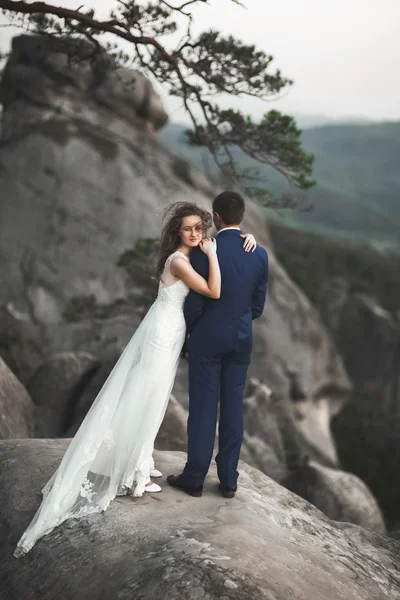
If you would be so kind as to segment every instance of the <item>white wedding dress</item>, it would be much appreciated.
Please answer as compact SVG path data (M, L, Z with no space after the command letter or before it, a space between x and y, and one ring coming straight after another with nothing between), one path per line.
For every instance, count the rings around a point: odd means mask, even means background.
M14 555L18 558L31 549L38 539L47 534L68 518L78 518L106 510L111 501L118 495L131 494L141 496L149 479L150 470L154 465L152 455L154 441L164 416L172 389L186 330L183 312L183 305L190 288L182 281L175 279L170 270L172 260L177 256L190 260L178 250L167 259L161 279L157 298L129 342L96 398L91 408L69 446L59 466L53 476L43 489L43 500L33 519L18 543Z

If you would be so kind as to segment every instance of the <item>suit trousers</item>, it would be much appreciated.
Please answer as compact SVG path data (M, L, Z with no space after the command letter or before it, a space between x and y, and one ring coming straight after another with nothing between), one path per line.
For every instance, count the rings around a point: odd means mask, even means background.
M218 408L218 399L220 399L219 438L219 449L216 459L218 476L221 483L230 487L236 487L239 474L237 469L243 437L243 397L246 378L251 354L236 352L206 355L190 352L189 357L189 415L187 424L188 444L188 458L183 473L183 479L189 485L197 486L203 484L211 462L215 439Z

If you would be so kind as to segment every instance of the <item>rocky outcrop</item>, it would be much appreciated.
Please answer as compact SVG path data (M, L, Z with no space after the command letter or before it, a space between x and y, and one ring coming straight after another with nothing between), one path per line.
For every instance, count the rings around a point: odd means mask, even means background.
M32 375L44 357L43 349L45 345L43 335L42 328L31 320L30 315L26 312L17 311L11 302L0 308L0 354L14 374L21 382L26 383Z
M157 495L146 494L140 499L120 498L114 501L105 513L80 520L68 521L43 539L25 556L17 560L12 555L17 541L32 517L40 500L39 490L51 475L67 445L67 440L28 440L0 442L0 484L3 490L0 522L2 543L0 553L0 586L7 600L53 600L56 596L68 600L99 600L103 598L183 599L194 598L251 600L258 598L285 600L292 598L335 600L395 600L400 590L398 543L358 527L332 523L315 508L258 471L241 462L239 490L234 500L223 499L218 492L215 468L208 476L202 498L193 498L168 486L163 478L163 491ZM184 463L184 454L177 452L156 452L156 461L164 474L180 472Z
M268 292L268 303L263 316L254 328L253 366L249 374L255 376L263 383L266 383L284 403L306 445L310 456L331 466L337 463L336 454L329 427L331 419L338 413L349 397L351 390L351 385L342 364L341 359L321 322L319 314L289 277L270 251L270 274Z
M296 429L286 414L280 401L268 386L253 378L249 383L244 401L244 436L240 459L257 468L277 481L281 481L287 472L287 466L291 456L287 438L291 434L296 442ZM300 447L297 447L296 459L301 452ZM291 426L290 433L287 428Z
M313 504L332 520L352 523L382 534L386 532L383 516L375 499L365 484L355 475L336 469L332 469L311 461L297 468L286 477L282 482L285 487Z
M53 355L41 364L28 382L27 389L31 397L38 406L41 414L35 430L35 437L61 437L72 423L76 406L83 390L98 366L98 361L90 354L83 352L67 352Z
M186 452L187 448L187 419L188 413L182 406L182 404L173 396L171 396L164 419L156 438L155 447L160 450L178 450Z
M141 73L135 70L116 68L111 57L104 52L99 53L96 48L87 41L41 36L22 35L13 39L11 56L4 70L1 82L0 97L4 110L2 129L2 140L7 141L24 134L29 127L41 125L45 128L46 124L61 114L70 115L72 119L82 117L81 123L89 122L95 125L105 107L109 113L145 129L150 122L153 129L159 129L169 120L159 96L155 91L150 81ZM59 126L58 135L63 130L59 120Z
M4 361L0 357L0 439L19 438L26 438L34 436L34 426L36 413L35 406L24 387L7 366Z
M385 310L371 297L355 293L348 289L346 295L345 286L341 286L340 301L334 306L324 299L329 299L329 282L326 282L321 298L321 312L331 330L354 386L352 400L337 417L334 422L334 431L340 457L345 468L361 477L374 493L389 520L399 520L400 486L399 472L400 462L400 322L389 312ZM335 289L339 289L336 280L331 284Z
M68 58L77 48L61 41L47 51L44 38L22 36L14 41L11 56L4 72L0 98L3 104L3 138L0 144L0 180L2 211L0 233L0 307L11 303L16 311L27 314L43 336L41 351L45 357L64 352L89 352L103 365L78 400L72 426L79 422L140 322L144 312L142 279L117 266L120 256L142 238L155 238L159 235L163 206L174 200L190 200L209 208L216 192L203 175L190 166L184 159L173 154L154 136L148 134L145 124L149 119L157 127L163 121L156 116L158 99L154 94L143 119L138 112L137 87L132 93L132 72L117 71L105 57L85 56L87 45L79 46L83 57L70 68ZM254 351L250 374L273 391L275 403L279 403L298 433L300 444L310 456L327 465L338 464L330 432L330 421L347 400L351 387L340 357L316 310L292 281L276 259L270 244L267 225L259 208L249 202L243 228L254 233L259 243L268 247L270 259L268 299L264 315L254 324ZM285 472L278 433L271 443L267 440L271 433L266 416L252 421L246 445L254 463L264 469L269 461L277 478ZM187 409L187 367L182 360L174 391L175 398ZM260 417L264 401L266 415L273 405L261 394L255 402ZM28 370L16 363L15 372ZM264 458L271 447L270 460ZM9 348L16 361L18 354Z

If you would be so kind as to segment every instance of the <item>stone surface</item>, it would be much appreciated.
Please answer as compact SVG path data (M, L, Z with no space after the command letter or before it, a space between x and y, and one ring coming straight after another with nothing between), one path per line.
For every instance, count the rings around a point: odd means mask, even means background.
M115 67L110 56L104 53L99 54L87 41L82 40L60 39L43 36L22 35L13 39L11 55L3 72L0 88L0 98L5 110L2 131L2 140L9 140L20 134L29 126L43 124L52 119L55 111L95 123L105 107L109 113L139 127L145 128L149 122L155 130L161 127L168 121L168 116L157 93L150 82L142 73L132 69L121 69Z
M340 458L345 469L355 473L365 481L378 500L388 520L398 521L400 517L400 360L400 322L390 312L385 310L372 298L363 294L347 293L342 292L340 301L333 310L329 301L321 307L327 323L331 330L354 386L354 392L351 401L335 419L333 425ZM325 285L325 298L328 298L328 281Z
M40 410L40 416L36 426L35 437L59 437L63 435L72 423L75 407L86 384L98 366L98 362L90 353L80 352L67 352L53 355L41 363L27 384L27 389L30 395Z
M40 499L39 490L52 473L67 445L67 440L27 440L0 442L0 484L3 490L0 522L2 543L0 553L0 586L8 600L53 600L58 597L68 600L98 600L109 598L128 600L134 598L168 600L221 599L316 600L396 600L400 594L399 547L397 542L355 526L330 522L320 511L258 471L242 463L240 467L240 487L234 500L223 499L218 492L214 467L206 481L203 498L193 498L170 487L162 480L163 492L133 500L129 497L116 499L105 513L78 521L69 521L38 542L31 552L17 561L12 555L18 539L34 514ZM184 454L177 452L156 452L156 462L165 474L180 472L184 463Z
M14 374L24 385L44 358L43 349L45 345L41 327L32 321L28 313L17 311L11 302L0 308L0 355Z
M36 412L36 408L32 400L24 387L7 366L4 361L0 357L0 439L19 438L25 438L32 437L34 433L34 427Z
M282 479L286 473L287 466L288 448L285 448L284 437L284 429L287 422L280 402L273 394L271 389L254 378L251 379L247 388L243 406L244 410L244 436L240 459L257 468L277 481ZM295 435L295 428L293 427L292 435Z
M155 442L155 447L160 450L178 450L187 452L187 410L183 408L182 404L173 396L171 396L167 408L166 413Z
M151 83L143 73L133 69L117 68L119 69L108 69L105 73L101 81L93 91L93 95L97 102L103 104L114 112L119 116L131 122L134 116L152 123L155 129L158 129L167 123L168 118L159 96L155 91Z
M376 532L385 534L386 530L382 514L375 499L365 484L356 476L350 473L326 467L311 461L310 463L300 466L285 478L281 483L286 487L314 505L330 518L336 521L343 521L358 525Z
M77 399L69 425L68 429L64 430L63 437L73 437L78 429L108 377L114 365L114 361L103 360L87 382Z

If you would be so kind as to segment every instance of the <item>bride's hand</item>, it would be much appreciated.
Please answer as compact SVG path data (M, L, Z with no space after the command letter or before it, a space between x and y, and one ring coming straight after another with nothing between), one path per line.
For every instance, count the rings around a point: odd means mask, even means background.
M200 247L203 252L208 256L211 256L212 254L216 254L216 239L214 238L203 238L201 242L200 243Z
M241 234L240 238L241 237L246 239L245 240L243 246L245 251L247 252L252 251L253 253L257 246L256 240L252 234Z

